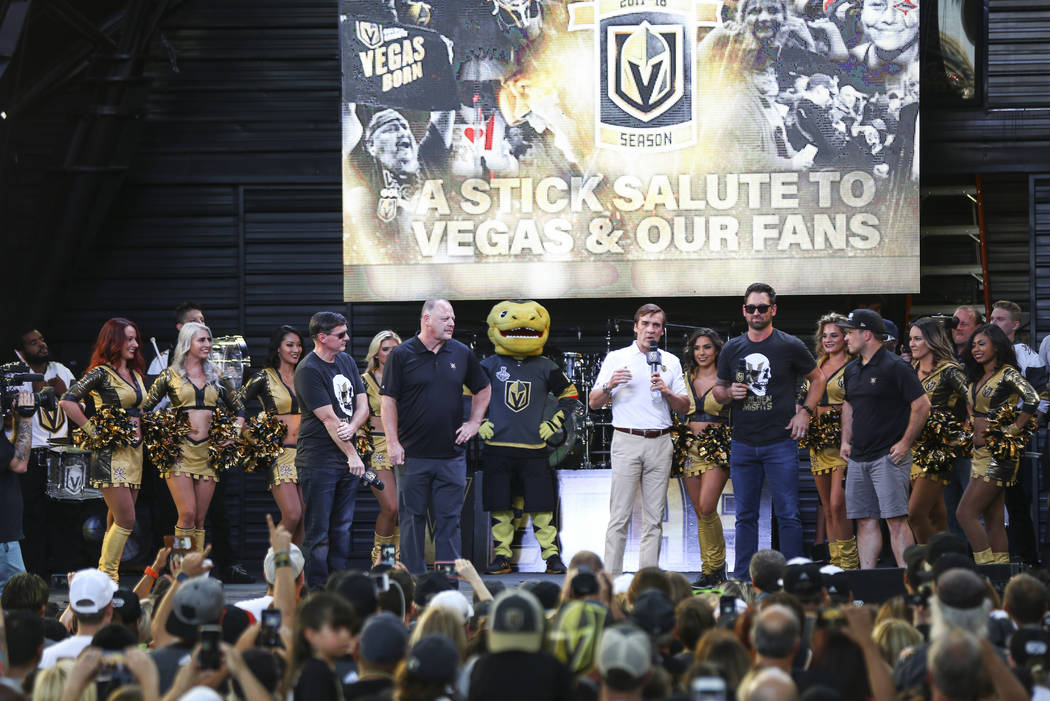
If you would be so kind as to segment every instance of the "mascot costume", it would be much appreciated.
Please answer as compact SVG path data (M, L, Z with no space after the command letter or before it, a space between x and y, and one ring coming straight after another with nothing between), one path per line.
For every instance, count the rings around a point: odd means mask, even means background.
M534 301L511 300L497 303L488 315L489 336L496 352L481 362L492 384L492 394L487 417L478 431L484 443L482 455L484 508L492 513L495 559L487 570L487 574L506 574L514 570L511 560L516 515L531 516L534 532L549 573L564 573L566 569L559 554L558 533L553 521L556 498L556 485L548 464L548 442L555 444L565 439L565 423L579 404L577 389L560 368L550 359L541 355L549 335L550 318L546 308ZM544 409L549 392L557 398L558 410L548 419L544 419Z

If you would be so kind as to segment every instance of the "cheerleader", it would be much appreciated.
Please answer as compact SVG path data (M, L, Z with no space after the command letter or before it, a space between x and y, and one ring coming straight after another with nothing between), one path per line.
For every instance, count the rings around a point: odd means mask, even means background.
M851 357L847 351L843 332L839 325L848 320L840 314L830 312L819 319L816 334L816 350L818 368L826 382L825 391L818 404L809 429L810 466L824 512L830 563L845 569L857 569L861 566L851 519L846 516L844 481L846 462L840 455L841 413L845 393L844 370ZM816 427L835 422L839 428L830 445L816 444L825 430ZM803 391L808 391L808 382Z
M717 381L717 359L724 342L716 331L703 327L693 332L687 340L683 357L683 366L686 383L690 388L693 411L686 418L693 439L683 467L683 482L698 519L698 534L702 559L700 576L693 584L693 588L709 588L717 586L726 580L725 565L725 543L720 515L717 511L718 501L729 477L728 462L729 449L728 440L723 447L724 460L702 459L700 452L701 444L711 437L727 429L729 407L720 404L715 400L712 390Z
M923 318L912 324L909 334L909 346L914 367L931 403L931 410L926 427L913 448L913 457L908 519L917 542L924 545L932 534L948 530L947 513L943 496L944 487L950 482L954 462L963 446L962 426L966 419L969 387L963 368L955 361L951 342L941 322L931 318ZM957 425L955 445L945 443L952 438L942 432L948 423ZM941 426L942 434L934 435L933 426Z
M101 429L103 409L123 409L131 423L133 434L127 444L102 447L94 452L89 473L89 481L92 486L101 490L111 519L103 539L98 569L119 583L119 567L123 550L135 524L135 505L142 481L142 435L139 423L140 411L146 394L143 380L145 364L140 348L140 334L137 326L129 319L111 318L102 326L95 343L87 372L62 397L60 405L66 416L91 439ZM95 411L95 420L88 421L80 402L88 397Z
M281 523L292 535L294 544L301 545L304 537L304 504L295 464L296 448L300 422L300 411L294 388L294 371L302 355L303 341L301 334L292 326L285 325L278 328L271 336L264 368L247 382L241 390L239 402L242 406L252 399L259 399L265 413L275 418L284 425L285 431L280 454L269 467L268 481L270 490L281 513Z
M1015 354L1007 337L999 327L987 323L976 330L964 351L963 360L970 387L969 394L974 421L973 450L971 478L955 514L970 543L976 564L1009 563L1008 543L1004 521L1004 489L1016 482L1021 448L1007 456L997 455L995 449L1020 438L1034 415L1039 401L1037 393L1017 369ZM993 420L1002 409L1012 409L1021 402L1020 411L1014 421L1001 425Z
M166 395L174 409L184 411L189 424L189 434L179 443L180 454L174 464L160 470L167 484L179 513L174 535L191 537L196 550L203 551L205 537L204 522L218 479L217 472L211 464L209 450L213 413L220 406L235 415L238 432L244 427L243 408L228 381L219 377L218 372L209 359L212 343L210 328L200 323L188 322L183 325L178 335L172 363L156 378L142 407L143 412L151 411Z
M373 444L373 452L371 458L371 468L386 488L382 490L372 489L380 508L375 527L374 546L371 554L372 566L377 566L380 562L382 545L393 543L400 555L396 478L386 454L386 441L381 418L381 403L380 389L387 358L392 350L403 341L393 330L384 330L376 334L371 341L365 359L366 370L362 376L369 404L369 423Z

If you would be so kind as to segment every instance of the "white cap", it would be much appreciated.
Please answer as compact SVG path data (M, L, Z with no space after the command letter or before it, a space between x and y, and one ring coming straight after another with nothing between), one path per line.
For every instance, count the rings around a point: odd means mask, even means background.
M292 563L293 577L297 577L303 572L305 561L304 556L300 548L294 544L290 544L290 549L289 553ZM273 585L275 580L275 567L274 562L275 554L272 547L267 550L264 561L264 578L268 584Z
M179 701L222 701L223 697L214 690L209 687L203 686L198 686L192 688L179 697Z
M427 604L427 610L437 607L445 607L453 610L462 617L463 623L466 623L474 614L474 610L471 604L463 594L457 590L447 590L439 592L432 597Z
M109 605L118 586L109 576L96 569L84 569L75 573L70 586L69 596L70 604L74 612L84 614L93 614L101 612Z

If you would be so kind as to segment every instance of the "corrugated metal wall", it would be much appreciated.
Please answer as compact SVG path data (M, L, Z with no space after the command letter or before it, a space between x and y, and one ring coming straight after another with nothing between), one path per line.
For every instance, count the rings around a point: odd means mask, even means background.
M1050 41L1050 7L1047 3L1028 0L997 0L987 3L988 23L988 42L987 101L989 107L1019 107L1050 106Z

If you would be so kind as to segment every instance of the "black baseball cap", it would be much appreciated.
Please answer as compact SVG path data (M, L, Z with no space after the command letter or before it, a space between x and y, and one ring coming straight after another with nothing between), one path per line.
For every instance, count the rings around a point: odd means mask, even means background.
M882 318L877 312L869 309L855 309L849 315L847 321L836 324L842 328L868 330L882 337L887 335L886 327Z

